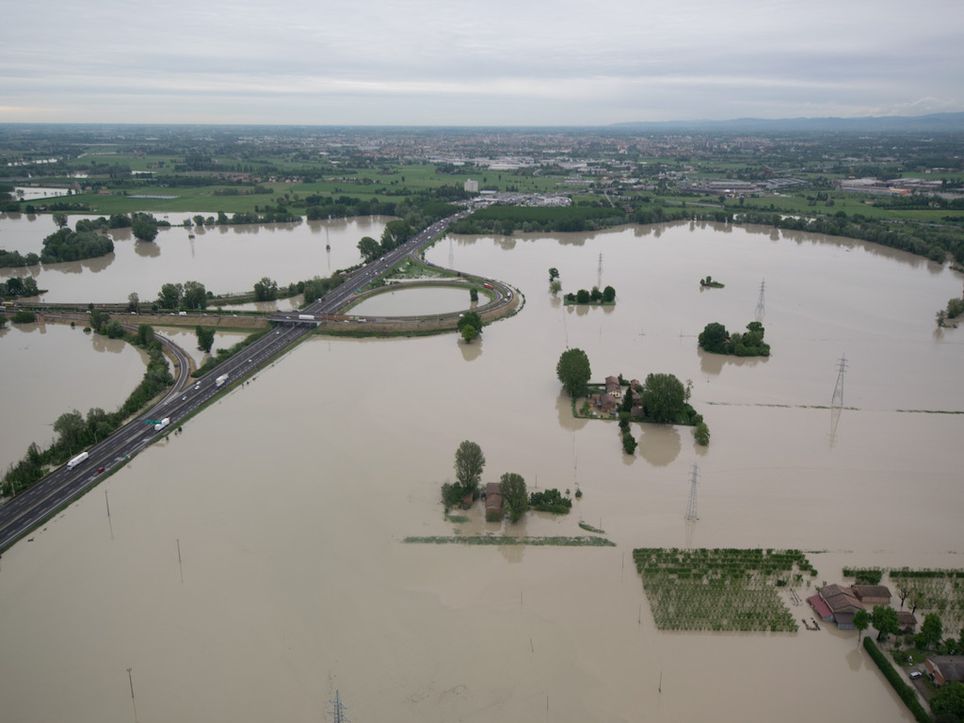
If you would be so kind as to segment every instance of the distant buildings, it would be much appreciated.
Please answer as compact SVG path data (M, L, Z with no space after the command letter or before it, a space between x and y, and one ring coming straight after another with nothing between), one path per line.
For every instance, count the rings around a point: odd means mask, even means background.
M479 193L479 184L477 180L471 179L467 179L464 183L463 187L465 192L470 193Z

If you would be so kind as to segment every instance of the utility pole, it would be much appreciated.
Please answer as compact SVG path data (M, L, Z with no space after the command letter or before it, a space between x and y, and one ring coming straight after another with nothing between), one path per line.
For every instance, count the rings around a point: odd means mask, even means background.
M129 678L130 691L131 695L134 718L135 723L137 723L138 719L136 707L136 703L132 679L132 668L128 666L127 670Z
M845 354L838 360L838 373L830 407L843 407L844 399L844 382L847 365Z
M602 283L603 257L603 255L601 252L598 257L597 278L597 286L601 291Z
M760 286L758 300L755 312L755 320L762 323L765 313L765 279L762 279Z
M349 723L349 720L346 715L344 706L341 701L339 692L336 688L335 699L331 702L332 708L332 717L333 723Z
M698 465L694 464L691 471L690 490L688 504L685 519L688 521L695 521L699 519L697 511L698 480L699 476L699 470Z

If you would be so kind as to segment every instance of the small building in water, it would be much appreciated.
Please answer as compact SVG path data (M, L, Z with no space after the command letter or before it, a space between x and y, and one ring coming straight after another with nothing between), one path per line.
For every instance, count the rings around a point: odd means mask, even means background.
M485 494L485 512L486 520L490 522L498 522L502 520L504 512L503 507L503 499L500 484L495 482L486 483Z
M853 618L858 611L866 609L851 589L836 584L832 584L818 590L818 595L830 610L833 620L839 629L854 629Z

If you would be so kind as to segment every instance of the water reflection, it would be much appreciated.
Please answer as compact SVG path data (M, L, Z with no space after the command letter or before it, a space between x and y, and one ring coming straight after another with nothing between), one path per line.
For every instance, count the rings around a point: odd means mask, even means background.
M134 246L134 250L138 257L153 258L160 256L161 252L161 248L159 244L152 242L145 242L137 241ZM193 241L191 244L191 255L194 256Z
M698 348L698 353L700 361L700 369L703 373L713 375L719 375L724 366L754 366L758 364L763 364L769 361L770 357L739 357L731 355L705 352L702 348Z
M582 418L575 417L572 412L572 402L569 396L564 392L560 392L556 401L556 407L560 426L564 429L573 431L582 429L589 420Z
M467 361L473 361L479 358L482 353L482 342L480 338L472 342L466 342L462 339L457 342L464 360Z
M642 457L654 466L665 466L673 462L678 456L681 450L681 437L677 428L669 425L642 424L643 434L638 440L639 444L638 448Z

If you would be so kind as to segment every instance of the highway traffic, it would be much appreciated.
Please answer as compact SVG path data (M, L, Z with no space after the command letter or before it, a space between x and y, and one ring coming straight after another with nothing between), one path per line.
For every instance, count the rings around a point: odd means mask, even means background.
M86 450L89 456L70 470L65 464L0 507L0 552L8 547L93 487L110 471L122 465L154 441L172 430L223 390L246 379L273 359L282 354L313 330L314 326L303 324L279 325L218 366L192 385L188 376L188 361L179 350L174 351L179 359L179 375L171 390L155 405L145 413L137 416L106 439ZM467 215L469 211L462 211L434 223L403 244L350 274L343 283L318 300L301 310L300 314L316 316L335 313L348 302L355 293L392 268L405 256L419 251L453 222ZM170 418L170 425L160 432L155 432L154 419ZM227 374L223 388L215 380ZM285 321L285 316L271 318L279 322Z

